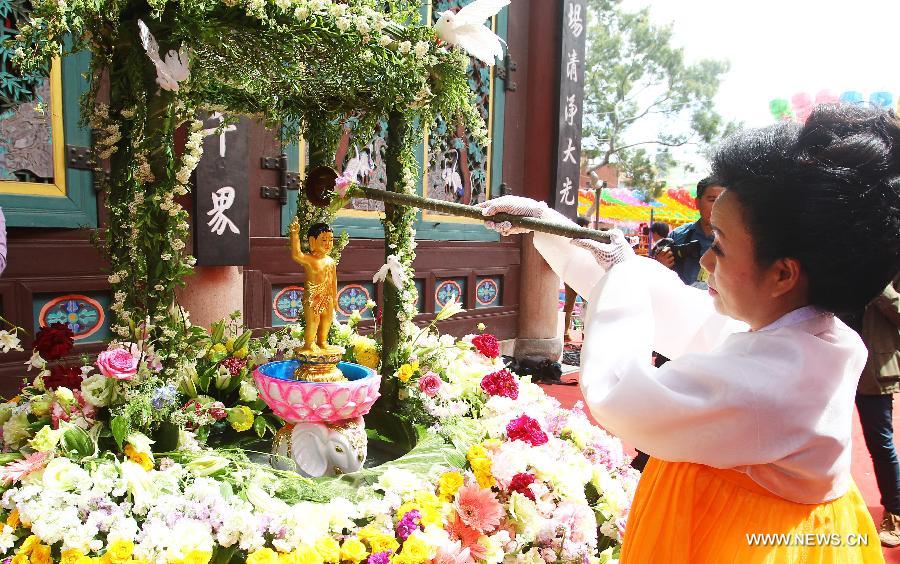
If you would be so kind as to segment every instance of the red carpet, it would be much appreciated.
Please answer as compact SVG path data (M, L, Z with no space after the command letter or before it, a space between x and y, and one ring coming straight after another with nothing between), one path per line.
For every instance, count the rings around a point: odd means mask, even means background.
M854 418L854 425L852 459L852 474L865 499L876 525L880 524L883 510L879 501L880 497L874 475L871 458L866 448L858 418ZM582 400L580 389L576 386L547 385L542 387L550 394L555 397L566 407L571 407L578 401ZM892 549L883 548L884 554L888 564L900 564L900 547ZM895 408L894 417L894 429L900 431L900 415ZM563 377L565 381L577 379L577 374L570 374ZM635 451L626 444L626 448L633 457ZM873 542L879 542L876 537Z

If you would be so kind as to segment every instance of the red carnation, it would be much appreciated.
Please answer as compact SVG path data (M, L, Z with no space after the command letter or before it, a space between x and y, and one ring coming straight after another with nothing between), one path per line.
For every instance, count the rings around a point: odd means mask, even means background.
M517 492L527 497L533 501L535 500L535 495L529 486L536 481L535 475L528 473L518 473L513 476L508 488L510 492Z
M482 388L488 395L506 397L514 400L518 398L518 383L514 375L505 369L485 375L480 383Z
M35 336L33 346L44 360L55 360L70 352L74 344L74 334L68 326L62 323L57 322L52 324L48 327L42 327Z
M511 441L520 440L528 443L534 446L539 446L548 442L548 436L541 428L539 422L525 414L509 422L506 428L508 437Z
M79 389L83 378L81 371L79 367L65 364L58 364L50 368L50 374L44 376L43 381L46 388L50 390L54 390L60 387L65 387L74 390Z
M484 333L484 334L477 336L472 339L472 344L480 353L489 358L497 358L500 353L499 341L492 334Z
M221 361L220 364L228 369L229 373L234 377L239 375L247 363L247 359L240 359L232 357L231 358L227 358Z

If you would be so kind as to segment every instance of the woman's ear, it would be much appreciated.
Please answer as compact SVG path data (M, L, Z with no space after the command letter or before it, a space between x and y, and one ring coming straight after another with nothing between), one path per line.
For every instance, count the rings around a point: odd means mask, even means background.
M775 260L769 268L769 274L772 287L771 298L778 298L801 289L805 291L806 283L805 275L800 263L797 259L789 257L785 257Z

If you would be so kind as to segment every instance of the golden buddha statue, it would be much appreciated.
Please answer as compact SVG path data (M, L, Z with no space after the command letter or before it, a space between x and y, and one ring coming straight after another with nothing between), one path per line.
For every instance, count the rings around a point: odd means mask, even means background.
M345 379L336 365L344 353L344 348L328 345L328 336L337 303L337 264L329 254L333 248L333 231L326 223L319 223L312 225L307 234L309 246L309 253L303 253L299 237L300 227L296 217L289 227L291 252L292 259L303 267L306 275L305 289L303 299L305 325L304 346L295 351L297 359L302 363L295 373L296 378L311 381L340 381Z

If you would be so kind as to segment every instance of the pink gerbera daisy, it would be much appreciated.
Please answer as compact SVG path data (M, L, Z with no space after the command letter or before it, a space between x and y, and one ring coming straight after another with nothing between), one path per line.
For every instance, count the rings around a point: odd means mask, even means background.
M459 517L465 525L481 533L488 533L494 530L500 523L504 513L503 508L492 491L488 489L482 489L476 484L462 487L459 491L456 506Z
M43 468L48 461L49 453L45 452L36 452L23 459L15 461L0 467L0 482L7 484L16 483L26 476Z

